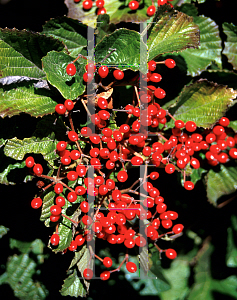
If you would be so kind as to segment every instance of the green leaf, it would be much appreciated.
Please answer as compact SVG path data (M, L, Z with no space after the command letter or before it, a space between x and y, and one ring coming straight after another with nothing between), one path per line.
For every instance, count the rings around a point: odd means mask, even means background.
M234 297L234 299L237 299L236 283L237 277L234 275L230 276L226 279L220 280L213 279L211 276L211 268L210 263L211 255L213 251L213 246L209 244L205 244L202 250L199 254L199 258L197 264L194 269L195 275L194 279L195 281L193 285L190 293L187 300L205 299L206 300L215 300L213 293L215 291L220 293L224 295L228 295Z
M208 171L200 167L197 169L192 169L192 172L190 176L191 180L194 184L195 185L197 181L198 181L202 178L202 174L206 173Z
M193 16L194 17L198 15L198 10L196 6L194 6L196 5L192 3L192 4L185 3L183 4L179 7L178 6L178 10L190 16Z
M9 230L10 229L2 225L0 225L0 238L1 238L5 235L6 235Z
M187 70L187 75L196 76L200 74L204 70L214 62L215 62L220 69L222 66L221 54L222 48L221 39L219 35L218 25L211 19L203 16L195 16L194 19L194 23L199 26L200 34L200 47L197 49L187 49L180 53L175 55L181 56L185 61L186 66Z
M62 52L51 51L42 59L43 69L46 73L47 79L52 85L56 87L65 99L69 99L73 100L79 96L84 92L86 87L83 83L83 75L85 72L85 66L87 62L82 58L80 58L74 63L76 67L77 71L74 76L70 76L66 73L66 69L67 65L73 61L73 58L66 54Z
M33 253L38 255L39 254L43 254L44 246L43 242L39 239L37 239L32 242L27 242L21 241L14 239L10 238L9 243L9 247L12 249L16 248L23 254L30 253L28 252L33 252Z
M228 228L227 229L227 243L226 260L226 264L228 267L235 268L237 267L237 249L236 245L234 241L234 233L232 228L230 227Z
M116 30L116 26L112 23L111 25L110 22L110 18L108 14L102 14L98 16L97 21L97 27L95 32L96 36L96 44L98 44L102 39L103 38L107 35L112 33L112 32Z
M87 51L84 49L87 45L87 26L81 23L76 20L71 19L65 16L62 17L54 18L46 22L43 28L42 34L45 34L46 36L50 36L63 42L67 47L72 57L77 58L78 54L87 55Z
M237 26L233 24L230 24L226 22L221 26L223 26L223 30L224 32L227 36L227 41L223 44L225 45L223 53L224 54L227 56L228 60L228 62L232 64L233 65L233 69L236 70L237 68Z
M41 59L50 51L53 50L60 51L64 49L64 45L60 42L50 37L24 30L10 29L6 28L4 29L0 29L0 71L1 69L0 77L13 76L26 76L36 78L45 78L45 73L42 69Z
M40 221L45 221L49 218L51 214L50 209L50 207L54 205L55 192L51 191L45 195L43 199L42 209L41 212Z
M18 299L27 300L37 299L38 300L42 300L46 298L48 294L48 292L44 286L40 283L32 280L32 276L36 273L36 264L33 259L30 258L28 254L22 254L18 256L16 255L9 258L6 267L7 279L6 276L4 281L10 285L14 292L14 294Z
M237 132L237 120L233 121L230 121L229 125L227 126L233 129L236 134Z
M192 3L193 1L199 3L203 3L207 0L184 0L181 2L186 3Z
M220 166L220 171L216 172L215 171L211 169L208 173L205 179L207 188L207 193L208 201L214 205L215 206L217 206L217 201L220 197L224 195L228 195L236 191L237 187L237 167L232 166L228 167L225 167L222 163Z
M73 272L73 273L68 276L69 277L65 279L61 289L60 292L62 296L81 297L85 297L87 293L77 274L77 270L75 268Z
M139 70L140 60L140 52L146 53L147 50L145 44L140 39L140 34L134 31L126 29L117 29L111 34L104 37L100 43L96 45L95 52L95 59L96 63L101 62L107 54L112 53L103 61L103 65L115 66L122 70L131 69L135 71ZM115 49L114 53L111 49Z
M14 185L17 183L13 182L9 182L7 178L7 177L11 171L12 170L17 169L21 168L19 169L25 168L25 163L24 161L21 163L9 164L5 170L1 173L0 174L0 184L10 185Z
M11 117L15 115L18 115L23 112L29 114L34 117L41 117L47 114L51 114L55 112L55 108L56 102L52 100L52 94L47 90L43 89L39 89L32 86L23 86L14 88L13 89L11 85L6 87L0 88L0 115L3 119L5 116Z
M47 137L42 139L34 137L30 138L26 138L22 140L20 140L15 137L15 138L9 140L4 148L4 154L7 156L17 160L22 160L27 153L32 153L41 154L44 156L45 160L49 154L54 153L56 147L57 141L51 138ZM54 155L56 159L56 154L54 154Z
M227 110L233 103L233 99L237 96L237 92L231 88L214 83L208 81L204 79L201 79L188 86L185 86L179 97L176 105L170 109L170 113L178 120L182 120L186 122L190 120L194 121L198 127L210 128L224 115ZM167 128L172 128L174 125L174 121L172 120L167 123Z
M151 60L158 56L162 54L169 53L177 52L189 48L197 48L199 45L199 30L197 25L193 23L193 18L181 12L178 12L167 8L159 19L157 14L154 20L155 23L151 23L150 27L148 31L149 38L147 39L148 51L148 60Z
M187 295L189 290L188 283L189 278L190 274L189 261L188 261L186 256L182 257L180 256L175 259L171 264L170 268L162 270L165 277L169 280L171 287L169 290L162 292L160 296L162 300L168 300L175 299L184 300ZM178 299L177 297L178 294Z

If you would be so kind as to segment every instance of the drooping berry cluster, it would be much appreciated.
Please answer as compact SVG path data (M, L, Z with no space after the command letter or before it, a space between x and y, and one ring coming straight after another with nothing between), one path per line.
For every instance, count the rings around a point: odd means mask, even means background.
M106 10L104 6L105 3L104 0L96 0L95 5L97 7L96 14L98 15L102 14L106 14L107 11ZM85 0L82 2L82 6L85 11L88 11L93 7L94 3L92 0ZM78 3L82 0L74 0L75 3Z
M63 104L57 104L54 111L61 116L69 119L70 128L67 132L67 140L58 141L55 150L59 158L59 168L56 176L52 177L43 174L43 169L40 164L36 164L32 156L25 158L26 166L31 170L33 174L50 182L47 186L41 185L43 191L53 191L55 195L54 203L50 208L50 221L56 225L55 233L50 238L50 244L56 248L60 244L59 225L64 218L68 219L75 228L71 243L68 247L68 251L78 251L85 243L89 243L96 238L104 240L111 244L123 244L126 250L136 247L145 247L148 243L153 243L160 253L164 252L169 259L174 259L178 253L172 248L162 249L157 245L160 238L181 235L184 227L180 224L172 224L178 217L178 213L168 209L156 185L156 181L160 175L157 169L163 167L168 174L173 174L175 170L183 174L185 190L193 190L194 184L190 181L186 181L186 170L187 166L197 170L200 166L200 162L195 156L196 152L205 151L206 158L211 165L227 162L230 157L236 159L237 155L236 143L237 137L226 136L225 129L230 122L225 116L219 120L219 125L214 126L212 130L195 133L197 127L194 121L177 120L166 110L162 109L157 102L166 96L166 92L161 88L157 86L162 79L161 75L155 72L158 64L164 65L170 69L175 68L175 62L172 58L161 62L149 61L148 66L148 73L141 79L151 83L145 91L138 92L137 83L134 87L135 98L121 110L128 116L126 122L114 129L110 128L109 122L111 117L107 99L100 96L95 95L95 114L90 114L83 96L80 99L91 121L91 125L76 129L73 124L72 115L78 100L65 100ZM107 66L96 66L91 62L87 64L83 79L88 83L94 78L94 74L90 75L90 69L99 76L99 85L107 91L115 82L123 80L126 73L118 69L113 69L111 73ZM122 189L115 185L117 180L121 185L128 182L128 166L145 166L144 176L134 181L132 186ZM137 268L134 263L128 261L129 256L125 255L123 262L117 269L103 272L100 276L103 281L109 279L111 273L120 269L124 262L129 272L136 272ZM62 212L66 204L78 204L76 209L80 210L80 217L76 220ZM169 117L175 122L170 137L164 136L163 129L159 125L165 126ZM40 196L32 199L31 206L35 209L40 208L43 202ZM102 261L109 269L112 265L112 260L108 257L101 259L95 253L90 254ZM73 62L65 70L72 77L77 71ZM93 272L88 266L83 273L84 278L88 280L92 278ZM106 88L102 84L102 80L113 74L113 80ZM94 207L89 206L88 196L94 196ZM94 176L89 176L88 171L90 166L94 166ZM141 227L137 226L139 220L145 221ZM81 141L86 145L83 149L80 145ZM71 188L69 182L75 183ZM150 165L154 169L149 172ZM140 192L136 191L140 186Z

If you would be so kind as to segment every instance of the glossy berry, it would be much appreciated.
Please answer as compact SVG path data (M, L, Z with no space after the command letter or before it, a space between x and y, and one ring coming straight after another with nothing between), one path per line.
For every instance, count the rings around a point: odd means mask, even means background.
M120 70L114 70L113 72L113 76L116 78L114 79L121 80L124 78L124 72Z
M172 59L166 59L165 61L165 65L169 68L174 68L176 65L175 61Z
M181 224L177 224L173 226L172 231L176 234L177 234L183 231L184 226Z
M103 8L104 6L104 2L105 4L104 0L97 0L96 2L96 6L99 8Z
M97 106L98 104L99 108L103 109L107 109L108 105L108 103L106 99L102 97L99 97L98 101L97 102Z
M68 248L69 251L76 251L77 247L78 246L76 241L74 240L72 240L69 247Z
M117 177L118 181L123 182L125 182L127 180L128 176L126 171L119 171L117 175Z
M51 245L56 246L60 243L59 242L60 238L58 234L53 234L50 239L50 241Z
M195 123L196 122L191 121L187 121L185 125L186 130L189 132L194 132L195 131L197 127Z
M57 151L64 151L65 150L67 146L67 142L63 141L61 141L57 143L56 147Z
M78 175L76 171L69 171L67 174L67 176L68 180L73 181L75 181L78 177Z
M64 105L67 110L70 111L74 108L74 104L73 101L69 100L68 98L66 101L65 99Z
M174 173L175 169L175 166L172 164L167 164L165 168L165 172L169 174L170 174Z
M156 10L155 6L153 5L152 5L148 7L147 10L147 15L150 17L154 15Z
M94 3L90 0L84 0L82 4L83 5L83 9L88 10L92 8L93 4Z
M228 118L224 117L223 117L219 120L219 124L222 126L227 127L228 126L230 121L229 120Z
M52 215L60 215L61 213L61 209L62 211L61 207L57 206L58 205L54 205L50 207L50 211Z
M55 201L57 206L62 207L65 205L65 199L63 197L59 196L55 198L57 199Z
M87 268L83 271L83 275L86 280L90 280L93 276L93 271L91 269Z
M71 63L67 65L66 70L67 74L70 76L74 76L76 73L76 68L74 64L72 63Z
M129 7L131 10L135 10L138 9L139 5L140 4L136 1L130 1L129 3Z
M166 250L165 253L166 257L170 259L175 259L177 255L176 251L174 249L170 249L170 248Z
M131 273L135 273L137 271L137 267L135 263L131 262L127 262L126 265L126 269Z
M79 151L77 150L72 150L70 153L70 155L71 159L76 160L80 158L80 156L81 156Z
M103 265L108 268L110 268L112 265L112 259L109 257L105 257L103 260Z
M158 0L158 2L157 2L159 6L163 5L167 3L167 0Z
M33 157L32 156L28 156L30 157L27 157L25 161L26 167L31 168L34 166L35 162Z
M98 70L98 74L99 74L101 78L103 78L107 77L107 76L109 72L109 70L107 66L101 66Z
M83 245L85 241L85 238L80 234L76 236L75 241L77 244L79 246Z
M83 74L83 78L84 82L90 83L91 82L93 78L93 74L91 73L86 72Z
M42 175L43 171L43 168L41 164L35 164L33 168L33 171L35 175Z
M68 137L70 141L77 141L78 139L78 134L74 131L69 131L68 133Z
M41 207L42 205L42 199L39 197L35 198L31 201L31 206L33 209L37 209Z
M193 190L194 186L193 182L189 181L186 181L184 184L184 188L187 190Z
M77 199L77 194L74 192L69 192L67 196L67 200L72 203L76 201Z
M159 88L157 88L154 93L155 97L159 99L163 99L166 95L166 93L163 89Z
M54 190L56 194L59 194L63 192L63 185L61 183L57 183L56 185L55 183Z
M110 272L109 271L105 271L100 274L100 278L104 281L109 279L110 277Z

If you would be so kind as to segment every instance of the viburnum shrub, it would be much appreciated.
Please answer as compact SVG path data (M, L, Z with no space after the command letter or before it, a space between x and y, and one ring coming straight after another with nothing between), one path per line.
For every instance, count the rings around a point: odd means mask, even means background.
M217 31L211 20L198 14L194 5L188 4L173 8L171 1L164 0L152 1L130 1L121 17L131 16L128 28L116 28L115 24L105 27L98 24L108 23L109 1L71 0L70 4L84 14L82 20L89 15L98 15L93 57L86 56L87 34L95 29L67 17L52 19L44 25L42 33L5 29L0 30L0 43L5 50L0 58L1 117L11 117L24 113L38 119L33 135L22 139L15 137L1 139L5 157L21 161L13 165L9 163L1 178L2 183L8 184L7 176L12 169L25 169L27 173L24 182L36 179L38 190L29 203L34 210L40 210L40 221L44 222L50 234L48 246L55 253L74 255L61 291L62 295L85 296L89 293L90 281L94 278L106 281L113 278L113 273L122 270L139 275L141 268L145 274L157 274L157 260L172 261L180 255L174 240L182 235L186 227L182 220L188 203L174 190L174 199L168 199L162 194L164 181L172 191L177 176L183 194L192 201L193 193L198 193L197 182L205 177L208 200L215 205L220 196L233 193L236 188L237 173L236 169L237 147L236 120L233 112L237 90L204 78L191 79L205 70L219 72L221 56L220 40L217 33L212 37L204 37L207 31ZM138 31L134 23L139 9L145 20L153 17L142 30ZM178 86L184 68L189 78L182 87ZM202 54L205 48L215 44L214 54ZM117 246L123 257L111 257ZM104 249L112 249L99 256L98 243ZM236 35L236 31L228 24L223 28ZM236 61L224 51L229 61L236 68ZM95 258L101 262L101 271L94 264ZM195 233L189 230L190 237L195 238ZM176 201L179 197L182 204L177 205ZM19 70L17 58L21 61ZM137 253L139 260L133 260ZM22 48L21 40L26 46Z

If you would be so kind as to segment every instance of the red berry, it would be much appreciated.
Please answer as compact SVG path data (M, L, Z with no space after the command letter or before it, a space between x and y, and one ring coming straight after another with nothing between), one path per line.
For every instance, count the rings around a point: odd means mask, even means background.
M154 15L156 10L155 6L153 5L152 5L148 7L147 10L147 15L150 17Z
M109 257L105 257L103 260L103 265L108 268L112 266L112 259Z
M78 139L78 134L74 131L70 131L69 130L68 135L69 140L73 141L77 141Z
M150 71L155 71L156 67L156 62L153 60L152 60L148 62L148 67Z
M127 262L126 265L126 269L131 273L135 273L137 271L137 267L135 263L131 262Z
M116 78L114 79L121 80L124 78L124 72L120 70L114 70L113 72L113 76Z
M179 128L183 128L185 125L185 124L182 120L176 120L175 123L175 127L181 129Z
M74 108L74 105L72 101L68 99L66 101L65 99L64 105L67 110L70 111Z
M84 0L82 4L83 5L83 9L88 10L92 8L93 4L94 3L90 0Z
M158 0L158 2L157 2L159 6L163 5L167 3L167 0Z
M50 239L50 241L51 245L56 246L60 243L59 242L60 238L58 234L53 234Z
M166 250L165 253L166 257L170 259L175 259L177 255L176 251L174 249L170 249L170 248Z
M83 272L83 275L86 280L90 280L93 276L93 271L90 269L86 268Z
M96 1L96 5L98 8L102 8L104 5L104 0L98 0Z
M135 241L131 238L129 239L125 239L124 241L124 245L128 248L130 249L134 247L135 245Z
M80 234L76 236L75 241L77 244L79 246L83 245L85 241L85 238Z
M98 72L101 78L103 78L107 77L107 76L109 72L109 70L107 66L101 66L98 70Z
M93 78L93 74L91 73L86 72L83 74L83 78L84 82L90 83L91 82Z
M33 168L33 171L35 175L42 175L43 171L43 168L41 164L35 164Z
M127 180L128 176L126 171L119 171L117 175L117 177L118 181L123 182L125 182Z
M72 150L70 153L70 155L71 159L76 160L80 158L80 156L81 156L79 151L77 150Z
M54 190L56 194L59 194L63 192L63 185L61 183L57 183L56 185L55 183Z
M172 59L166 59L165 61L165 65L169 68L174 68L176 65L175 61Z
M61 141L57 143L56 148L58 151L64 151L65 150L67 146L67 142L63 141Z
M57 206L62 207L65 205L65 199L63 197L59 196L55 198L57 199L55 201Z
M193 190L194 186L193 182L189 181L186 181L184 184L184 188L187 190Z
M128 7L132 10L134 10L138 9L139 5L139 3L138 2L134 0L135 1L130 1L128 6L130 6Z
M72 76L76 74L76 68L74 64L72 63L71 63L67 65L66 70L67 74L70 76Z
M158 99L162 99L166 96L166 92L162 89L161 88L157 88L154 93L154 94Z
M103 109L107 109L108 105L108 103L106 99L102 97L99 97L98 101L97 102L97 106L98 104L99 108ZM102 132L104 135L103 131Z
M159 202L156 207L156 211L161 214L162 213L166 211L167 207L167 205L165 203Z
M81 220L83 221L81 222L85 225L91 225L92 223L92 218L90 216L86 215L84 215Z
M195 123L196 122L191 121L187 121L185 125L186 130L189 132L194 132L195 131L197 127Z
M227 127L228 126L230 121L229 120L228 118L224 117L223 117L219 120L219 124L222 126Z
M213 128L213 133L216 135L220 135L225 132L225 130L223 126L220 126L218 125Z
M230 157L235 158L233 159L237 159L237 148L233 148L229 150L229 153Z
M39 197L35 198L31 201L31 207L35 209L37 209L41 207L42 205L42 199Z
M57 205L52 205L54 206L50 207L50 211L52 215L60 215L61 213L61 209L62 211L61 207L60 207Z
M105 271L100 274L100 278L104 281L109 279L110 277L110 272L109 271Z
M177 224L173 226L172 231L176 234L177 234L183 231L184 226L181 224Z
M145 246L147 242L146 243L146 239L142 236L137 236L135 239L135 243L138 247L142 247Z
M67 174L67 176L68 180L73 181L75 181L78 177L78 175L76 171L69 171Z
M30 157L27 157L25 161L26 167L31 168L34 166L35 162L33 157L32 156L28 156Z
M69 247L68 248L69 251L74 251L78 248L76 247L78 246L76 241L74 240L72 240Z
M175 166L172 164L167 164L165 168L165 172L169 174L170 174L174 173L175 169Z
M64 165L69 165L71 162L71 158L69 156L65 155L62 157L61 158L61 163Z

